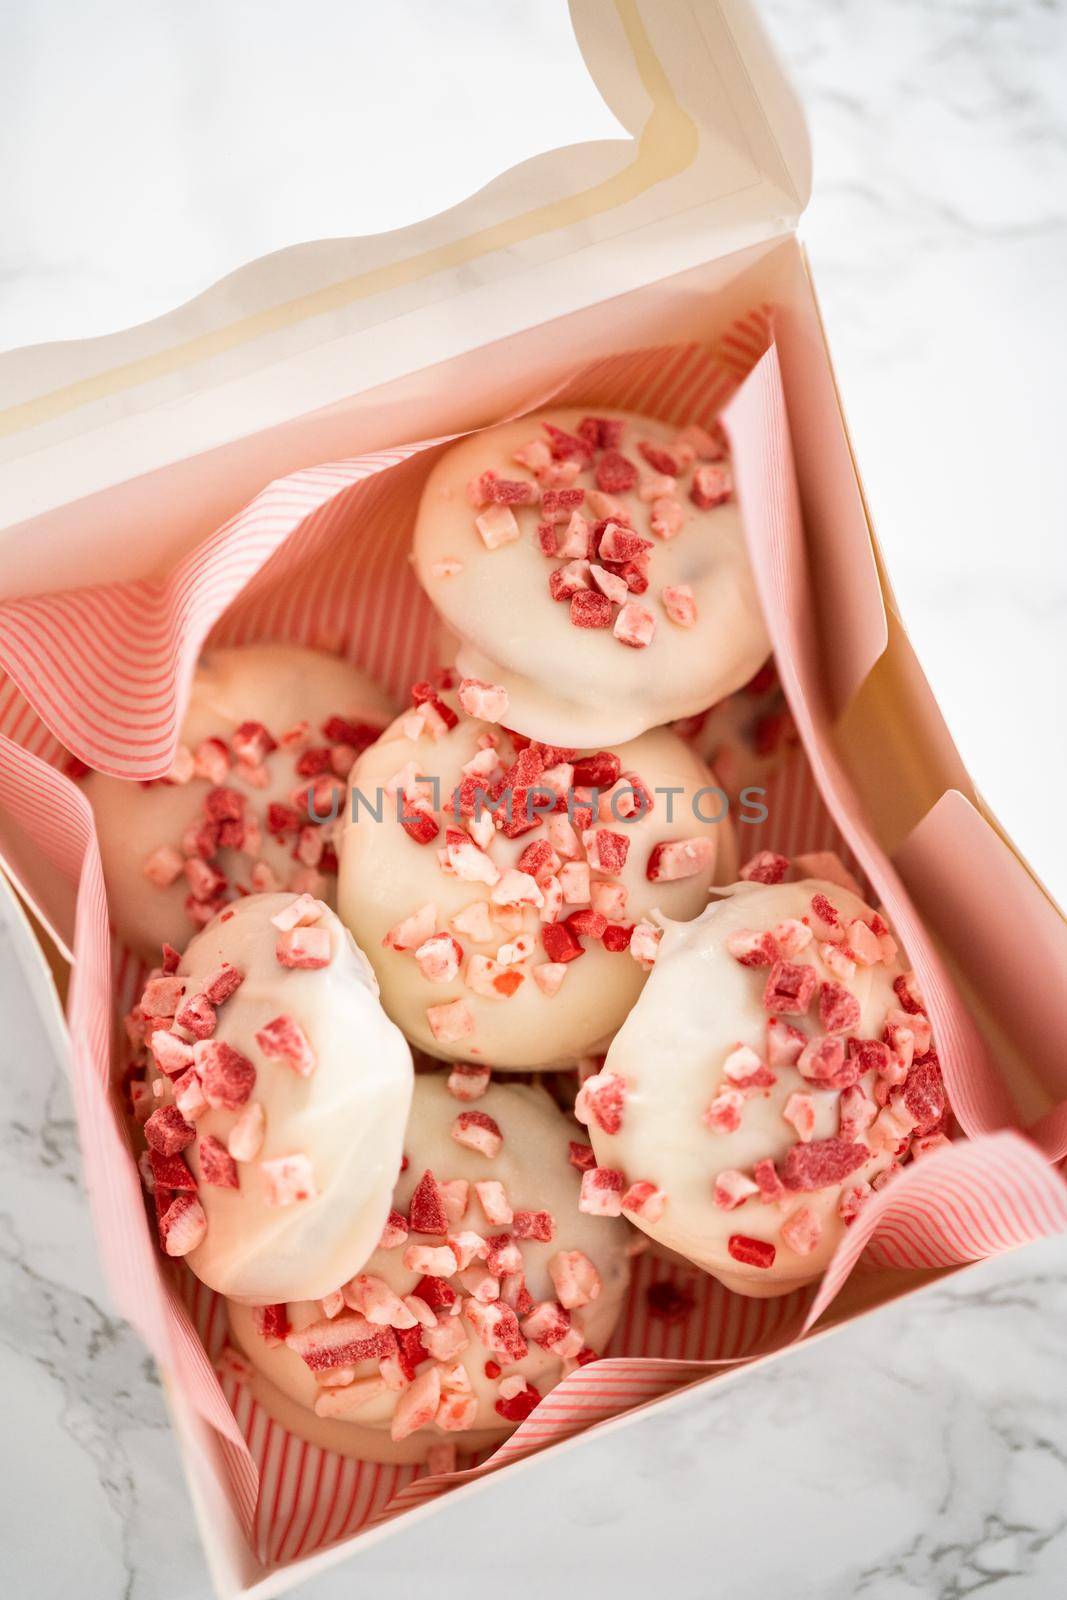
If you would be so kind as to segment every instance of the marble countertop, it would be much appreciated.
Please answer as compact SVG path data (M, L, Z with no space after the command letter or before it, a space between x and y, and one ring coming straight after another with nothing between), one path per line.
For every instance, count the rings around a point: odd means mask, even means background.
M1058 470L1063 450L1059 378L1067 364L1061 285L1067 280L1067 24L1062 6L1021 0L766 0L761 10L805 97L815 143L816 195L803 225L872 508L903 613L963 753L985 795L1056 894L1067 898L1067 852L1058 799L1067 781L1067 742L1058 710L1067 668L1067 558ZM1067 1240L1054 1241L990 1262L668 1414L551 1459L358 1556L300 1592L327 1600L388 1582L450 1600L505 1574L510 1594L526 1598L577 1580L626 1600L665 1582L683 1596L790 1593L799 1600L914 1600L995 1591L998 1600L1042 1600L1062 1593L1067 1550ZM10 931L0 927L0 1055L9 1100L0 1143L0 1371L11 1441L0 1465L0 1549L17 1593L156 1600L208 1597L208 1578L153 1366L135 1335L109 1312L89 1226L67 1085L11 959ZM257 177L248 128L234 124L229 149L249 163L242 207L196 211L188 197L207 174L205 119L224 119L208 72L198 98L188 88L220 39L236 61L241 6L115 5L150 70L126 85L107 40L69 0L17 0L10 13L8 118L25 133L20 176L0 179L10 230L0 282L0 343L97 331L151 314L228 267L282 241L269 235L281 207ZM161 276L132 233L108 253L108 207L85 202L77 237L38 202L64 159L54 88L99 82L154 123L129 170L161 196L158 244L172 223L188 250ZM329 146L329 95L302 110L291 100L278 173L308 171L307 153ZM337 200L302 182L299 227L305 236L347 231L328 210ZM544 4L523 10L522 56L534 65L557 47ZM505 7L464 0L462 16L490 29L486 49L511 50ZM375 7L321 0L316 31L371 26ZM86 168L67 175L71 194L109 174L102 132L90 130ZM260 9L256 67L279 58L281 5ZM595 132L602 109L588 109L560 139ZM113 214L122 213L123 187L111 176ZM404 0L425 24L432 7Z

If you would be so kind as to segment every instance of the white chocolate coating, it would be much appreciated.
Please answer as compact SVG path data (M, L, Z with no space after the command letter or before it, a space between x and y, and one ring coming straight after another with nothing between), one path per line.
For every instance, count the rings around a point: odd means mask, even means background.
M288 803L301 782L293 766L306 745L322 744L321 724L334 713L381 728L394 713L388 698L362 673L337 657L292 646L257 645L207 651L197 667L179 741L190 752L209 737L226 742L244 721L262 722L276 739L305 719L310 725L307 741L275 750L266 757L267 787L252 787L235 768L222 781L240 793L261 823L271 802ZM184 909L190 886L183 875L164 888L147 880L143 864L160 845L180 850L184 831L201 820L204 799L212 785L200 776L182 784L156 783L147 786L93 772L83 784L95 816L112 919L120 939L147 960L157 962L163 942L182 948L197 928ZM250 873L255 859L265 862L277 876L277 887L290 887L302 863L293 859L293 837L273 838L264 826L256 856L229 849L220 850L213 861L231 885L251 886ZM311 892L335 904L335 878L324 874Z
M238 1162L239 1189L199 1184L198 1196L208 1222L206 1238L185 1259L208 1286L233 1299L259 1304L318 1297L357 1271L378 1243L400 1162L413 1082L412 1058L406 1042L380 1006L373 971L334 913L325 910L319 924L330 931L330 965L317 970L287 969L274 954L278 932L269 919L295 900L291 893L249 896L228 907L191 941L179 968L190 994L225 961L246 975L238 990L217 1007L218 1023L213 1037L246 1055L257 1071L251 1097L265 1111L264 1143L253 1160ZM309 1157L318 1197L281 1206L270 1204L261 1162L299 1152ZM302 1077L283 1060L267 1056L254 1035L278 1015L291 1015L303 1030L317 1059L313 1073ZM182 1152L195 1177L200 1177L199 1140L206 1133L225 1143L241 1112L212 1107L196 1120L197 1143ZM172 1099L170 1079L161 1079L163 1105Z
M547 961L539 908L520 907L514 931L496 924L488 941L457 932L464 959L451 981L429 981L410 951L387 947L382 941L399 922L430 902L436 909L437 932L476 901L491 904L491 886L442 872L438 854L452 815L446 811L438 836L426 846L411 840L397 821L395 805L387 799L380 823L361 805L353 822L352 795L342 842L338 909L376 969L385 1008L413 1043L436 1057L484 1062L502 1070L564 1065L605 1045L639 995L647 973L627 951L612 953L595 939L584 939L585 954L570 963L557 994L545 995L531 972ZM627 890L624 924L634 924L657 908L678 921L699 914L711 882L733 877L737 865L731 822L704 822L694 815L693 795L716 781L690 748L667 729L658 729L616 749L623 773L636 772L654 796L653 810L640 820L598 822L630 840L624 869L611 879ZM462 715L458 725L436 740L426 733L409 739L401 717L360 759L352 772L352 788L373 801L395 775L413 762L421 776L438 779L444 807L484 736L497 737L502 753L511 751L511 741L503 730ZM466 981L471 956L497 958L500 947L514 940L519 930L533 941L533 954L517 966L524 980L507 1000L473 993ZM649 882L645 874L650 851L658 843L696 837L712 841L711 863L696 875L669 882ZM434 1036L427 1009L459 1000L465 1004L474 1022L474 1032L452 1044ZM544 825L511 840L498 831L486 847L499 871L514 867L528 844L545 837ZM722 794L705 796L698 804L708 817L726 810ZM672 787L684 791L670 799L662 792ZM580 908L576 903L563 906L564 916ZM455 695L441 697L455 708Z
M831 883L809 880L772 886L739 882L694 922L667 927L650 980L608 1052L605 1070L626 1080L621 1130L609 1135L592 1119L589 1131L599 1164L623 1170L629 1181L646 1179L667 1192L667 1204L659 1221L630 1216L652 1239L703 1267L731 1290L750 1295L779 1295L820 1277L845 1229L837 1206L843 1187L862 1178L868 1181L891 1164L894 1151L881 1148L845 1182L810 1192L790 1192L780 1202L767 1203L756 1194L729 1211L713 1203L713 1181L724 1169L751 1175L755 1163L769 1157L778 1163L797 1142L797 1131L781 1114L792 1093L811 1094L815 1104L814 1141L838 1135L840 1093L808 1082L794 1066L775 1066L776 1084L746 1098L738 1129L729 1133L713 1132L701 1118L711 1099L728 1084L723 1068L726 1057L740 1044L750 1046L765 1063L768 1012L762 1002L769 969L744 966L727 950L726 939L742 930L770 930L786 918L807 918L813 894L823 893L846 920L873 916L857 896ZM862 967L846 985L858 1002L861 1015L854 1036L881 1040L887 1012L899 1005L892 983L904 970L898 959ZM811 1254L797 1255L780 1237L781 1222L800 1204L811 1208L822 1224L821 1239ZM769 1269L738 1262L728 1253L727 1240L735 1233L775 1244L777 1256ZM834 981L815 940L789 960L815 969L819 981ZM816 999L807 1015L782 1018L808 1035L820 1032ZM859 1083L870 1094L875 1074L869 1072Z
M602 1354L617 1321L629 1282L629 1229L623 1220L588 1215L578 1210L579 1176L568 1160L568 1142L578 1131L540 1088L494 1084L470 1107L492 1116L503 1134L503 1147L492 1159L455 1143L449 1129L465 1107L448 1092L443 1074L417 1076L406 1145L409 1164L398 1183L393 1206L405 1215L415 1186L427 1169L440 1181L464 1179L472 1185L461 1227L487 1237L509 1230L488 1224L472 1184L490 1179L502 1184L513 1209L548 1210L556 1221L553 1241L520 1240L525 1283L535 1302L556 1299L548 1264L560 1250L580 1250L598 1270L602 1284L596 1299L570 1313L589 1347ZM291 1432L342 1454L375 1461L422 1461L432 1444L453 1440L465 1451L478 1450L513 1431L516 1424L495 1411L500 1381L520 1373L543 1394L559 1382L565 1367L559 1357L530 1341L528 1355L516 1363L492 1354L464 1319L469 1342L458 1354L478 1401L472 1429L457 1433L427 1426L397 1442L389 1434L398 1395L388 1390L353 1410L353 1421L315 1416L313 1407L323 1390L300 1356L283 1343L269 1344L256 1328L249 1308L230 1304L231 1335L256 1369L252 1390ZM402 1296L412 1292L421 1275L403 1266L404 1246L378 1250L364 1268ZM287 1307L293 1329L303 1328L323 1317L317 1303ZM367 1360L354 1368L356 1380L377 1374L377 1362ZM502 1374L489 1378L484 1365L497 1360ZM449 1280L460 1296L465 1294L459 1278Z
M547 576L560 563L545 557L537 543L538 505L513 507L522 537L496 549L485 548L465 486L489 469L502 479L532 481L530 472L513 459L515 451L544 436L540 424L546 419L572 434L586 413L583 409L558 409L502 425L459 442L437 462L426 484L416 523L414 552L417 575L433 603L463 641L457 661L461 674L504 685L510 697L509 725L541 741L584 747L620 743L668 721L698 712L748 681L770 651L735 499L709 510L698 509L688 497L689 474L676 480L685 523L673 538L662 540L650 534L651 506L632 491L617 496L640 536L653 539L648 591L631 597L654 612L658 626L647 648L629 648L614 637L611 628L581 629L571 624L568 604L551 598ZM635 449L639 439L670 446L678 431L649 418L608 411L604 416L627 421L621 449L645 480L655 475ZM665 585L691 587L697 606L697 624L685 628L670 620L659 598ZM577 478L575 487L593 488L592 471ZM442 563L460 562L460 570L442 573Z

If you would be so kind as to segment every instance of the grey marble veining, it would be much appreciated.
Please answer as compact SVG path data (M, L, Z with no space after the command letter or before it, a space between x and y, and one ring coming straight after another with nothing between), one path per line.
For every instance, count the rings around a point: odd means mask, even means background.
M963 752L988 797L1054 890L1067 891L1067 859L1056 797L1067 783L1067 744L1056 714L1067 661L1067 561L1060 477L1067 265L1067 28L1062 4L1018 0L767 0L763 13L804 94L815 139L816 194L804 227L871 502L903 611ZM1067 1242L1059 1239L989 1263L670 1413L546 1461L367 1552L306 1588L310 1600L335 1600L376 1587L456 1598L491 1580L523 1598L562 1585L631 1600L668 1587L685 1597L795 1596L797 1600L947 1600L990 1591L999 1600L1048 1600L1063 1593L1067 1540ZM0 1461L0 1548L10 1591L25 1595L176 1600L210 1591L157 1380L138 1338L111 1314L92 1242L67 1085L28 1004L5 930L0 931L0 1066L8 1100L0 1134L0 1370L8 1445ZM66 295L79 293L78 257L55 258L44 232L7 258L0 283L24 308L54 266ZM196 6L171 13L167 35L182 58L211 48L211 13ZM84 71L115 52L101 29L69 40ZM176 170L197 135L179 95L171 132ZM13 7L28 78L35 62L30 0ZM508 7L497 7L500 30L521 30ZM334 4L323 2L316 21L327 30ZM157 37L151 70L168 70Z

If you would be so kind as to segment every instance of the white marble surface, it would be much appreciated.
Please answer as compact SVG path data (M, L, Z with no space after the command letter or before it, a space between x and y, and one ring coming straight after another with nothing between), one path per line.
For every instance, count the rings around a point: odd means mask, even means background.
M1024 0L769 0L765 15L805 94L816 145L817 194L804 225L869 494L904 612L964 754L990 799L1052 887L1067 893L1067 859L1058 800L1067 774L1067 744L1058 715L1067 660L1067 578L1061 489L1064 322L1058 297L1067 275L1067 28L1062 5ZM362 1555L307 1587L308 1600L332 1600L386 1581L400 1593L469 1594L472 1581L505 1581L522 1598L564 1583L629 1600L668 1584L680 1595L954 1600L984 1588L1003 1600L1042 1600L1062 1593L1067 1549L1067 1241L1054 1241L989 1264L666 1416L548 1461ZM288 98L283 137L220 123L218 87L241 57L248 6L111 6L106 13L53 0L16 0L6 10L7 122L21 137L0 185L8 226L0 282L0 343L87 331L152 314L187 274L270 247L280 211L307 236L336 229L336 194L315 189L304 154L330 144L349 111L345 93ZM208 1596L208 1581L153 1369L134 1335L110 1315L91 1240L67 1087L27 1002L5 932L0 953L1 1066L9 1097L0 1146L0 1375L10 1442L0 1461L0 1547L12 1592L142 1600ZM389 8L324 2L301 10L301 67L326 59L313 43ZM109 254L106 219L123 216L122 193L147 195L159 233ZM68 187L78 231L45 204L60 135L83 151ZM222 126L245 189L240 208L210 178L208 127ZM524 58L559 48L545 1L523 9ZM485 54L508 49L507 7L470 1L464 11L486 19ZM100 109L115 102L128 116L152 114L151 135L112 160L124 117ZM299 214L263 188L266 170L288 174ZM151 265L158 243L181 246L169 280ZM581 106L567 138L601 130L596 107ZM246 115L270 117L270 94L259 89ZM269 85L272 55L261 43L253 63ZM414 22L428 8L404 0Z

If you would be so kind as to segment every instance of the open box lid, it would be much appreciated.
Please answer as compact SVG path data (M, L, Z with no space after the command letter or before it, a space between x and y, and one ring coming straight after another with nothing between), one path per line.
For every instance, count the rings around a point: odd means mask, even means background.
M224 451L228 481L243 481L233 466L246 453L258 483L320 458L296 436L298 420L467 351L794 228L810 191L810 153L802 112L747 0L569 0L577 42L597 90L630 137L566 146L522 162L453 208L391 233L293 246L245 266L182 307L141 326L100 338L25 348L0 357L0 598L84 582L78 551L90 551L98 573L103 546L115 578L150 576L190 541L190 527L208 452ZM364 449L400 441L373 437L373 423L352 441ZM216 523L235 508L216 497L203 506Z

